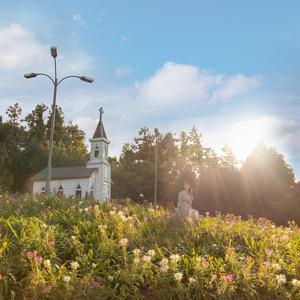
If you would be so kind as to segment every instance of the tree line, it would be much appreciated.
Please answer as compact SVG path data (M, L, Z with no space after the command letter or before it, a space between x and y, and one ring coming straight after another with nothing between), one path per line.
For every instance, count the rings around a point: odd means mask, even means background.
M189 132L181 132L178 137L172 133L160 134L158 138L158 203L167 206L172 206L176 205L178 193L186 180L192 185L194 197L193 207L203 213L208 212L213 215L216 211L224 214L231 213L246 217L250 215L257 217L266 217L278 223L283 223L289 220L294 220L300 225L300 183L296 182L293 170L285 161L283 155L279 153L273 148L269 148L262 144L258 145L244 162L240 163L228 146L224 146L221 154L217 154L212 148L203 146L202 137L197 128L193 127ZM0 120L0 193L5 191L14 192L31 191L30 177L47 165L50 118L51 110L44 104L39 104L28 114L22 119L22 108L16 104L6 109L7 121ZM112 198L129 198L136 202L153 201L154 191L154 174L155 134L147 128L141 128L132 142L125 144L119 157L109 157L112 168ZM86 145L84 132L71 122L65 123L63 110L57 106L54 139L53 166L65 166L84 165L88 159L88 153Z

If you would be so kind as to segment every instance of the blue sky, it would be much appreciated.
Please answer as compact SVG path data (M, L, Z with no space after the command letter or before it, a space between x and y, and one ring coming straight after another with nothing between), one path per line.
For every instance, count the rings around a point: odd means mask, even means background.
M62 106L67 120L71 120L86 131L87 137L91 135L97 122L99 105L104 107L106 129L112 142L111 153L118 154L123 144L135 136L140 126L159 127L162 132L188 130L195 124L202 133L204 143L219 150L224 144L229 144L241 160L245 158L256 143L262 141L269 146L273 146L283 153L300 179L300 32L300 1L98 1L0 1L1 6L0 17L0 114L4 114L6 107L18 101L26 114L39 102L51 103L51 85L43 78L28 81L22 78L23 72L37 71L52 72L49 45L58 46L60 75L85 74L95 78L95 84L89 85L70 80L60 87L57 103Z

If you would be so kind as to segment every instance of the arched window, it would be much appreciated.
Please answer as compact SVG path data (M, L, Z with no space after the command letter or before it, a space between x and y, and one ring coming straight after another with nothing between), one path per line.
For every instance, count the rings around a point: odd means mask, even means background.
M80 184L78 184L76 188L75 195L77 197L80 199L81 199L82 191Z
M61 184L58 189L58 194L57 192L58 196L63 196L63 188Z
M94 188L92 184L90 192L90 197L93 197Z
M43 186L41 190L41 195L45 195L45 187Z
M95 148L96 150L94 152L94 156L95 158L99 157L99 150L97 145Z

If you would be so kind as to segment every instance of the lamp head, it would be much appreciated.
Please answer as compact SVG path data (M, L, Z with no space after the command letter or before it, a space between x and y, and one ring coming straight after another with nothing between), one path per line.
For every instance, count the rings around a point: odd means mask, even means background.
M89 77L83 76L78 77L83 81L90 83L91 83L95 80L94 79Z
M51 54L51 56L54 58L58 57L57 56L57 47L52 47L50 48Z
M35 78L37 75L36 73L27 73L23 75L25 76L24 77L27 79Z

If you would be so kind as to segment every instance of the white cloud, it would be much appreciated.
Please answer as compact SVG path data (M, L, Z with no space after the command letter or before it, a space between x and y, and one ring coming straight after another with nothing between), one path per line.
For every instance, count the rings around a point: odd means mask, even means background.
M85 26L86 24L83 20L80 14L76 13L78 14L73 14L72 19L73 21L80 24L80 25Z
M132 74L132 67L128 65L122 65L124 66L120 66L115 69L115 73L116 77L119 77L117 78L128 76Z
M0 29L0 68L6 70L14 70L27 67L34 63L35 65L42 64L49 55L49 46L41 43L35 37L32 32L29 31L20 25L18 24L11 24L8 26Z
M222 100L229 100L245 94L259 85L262 77L258 76L247 77L241 74L229 76L209 73L204 71L193 65L177 64L173 62L167 62L147 81L136 83L137 97L150 107L156 108L160 108L164 106L176 106L186 104L196 104L214 102Z

